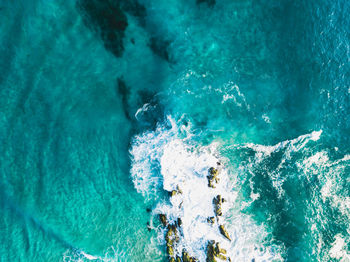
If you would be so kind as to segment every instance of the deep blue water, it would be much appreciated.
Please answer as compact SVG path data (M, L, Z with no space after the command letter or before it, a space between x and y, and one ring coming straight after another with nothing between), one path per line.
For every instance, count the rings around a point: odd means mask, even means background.
M247 0L170 0L79 0L65 1L57 0L9 1L1 0L0 5L0 208L0 261L168 261L163 230L157 215L164 212L171 221L182 217L181 239L174 253L181 255L183 248L203 262L207 243L212 238L225 246L232 261L350 261L350 2L346 0L297 1ZM222 221L233 239L229 242L221 236L216 226L209 226L205 216L212 213L212 203L206 201L218 192L227 198ZM222 162L221 183L215 191L205 186L207 170L218 161ZM183 195L170 198L166 191L174 190L179 184L183 190Z

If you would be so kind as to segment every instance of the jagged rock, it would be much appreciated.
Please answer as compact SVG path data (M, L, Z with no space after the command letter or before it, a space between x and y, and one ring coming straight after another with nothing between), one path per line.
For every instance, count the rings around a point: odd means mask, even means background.
M215 223L215 217L209 217L208 219L207 217L207 222L213 224Z
M211 167L208 172L209 172L208 177L207 175L208 182L208 186L214 188L215 188L215 182L218 183L219 181L218 174L218 170L213 167Z
M159 218L161 222L163 225L163 226L167 226L168 224L167 219L165 214L159 214Z
M183 250L182 253L182 261L185 262L190 262L190 257L187 251Z
M217 254L217 258L222 259L220 260L225 260L226 262L227 257L222 254Z
M178 185L176 188L176 190L173 190L169 193L171 197L177 195L178 194L182 194L183 193L181 189L180 189Z
M208 242L207 249L207 257L206 261L209 262L214 262L218 261L215 259L218 258L222 260L226 260L228 258L223 254L226 254L227 253L225 249L221 249L218 242L216 244L214 240L212 240Z
M197 262L198 260L196 258L192 257L190 257L189 253L185 250L183 250L182 253L182 261L185 262Z
M169 248L170 246L173 247L174 245L174 241L177 242L179 242L180 239L178 233L177 229L175 225L169 225L166 234L165 238L166 242L166 244Z
M213 240L209 241L209 242L207 246L207 255L206 262L216 262L215 255L215 249L214 244L215 246L215 242L216 241Z
M177 224L180 228L182 224L182 219L180 217L178 218L177 219Z
M225 226L221 225L219 227L220 233L224 236L229 240L231 241L231 239L227 231L224 227Z
M171 246L167 246L167 253L170 257L174 256L174 248Z
M221 195L217 195L213 200L214 207L214 211L217 217L218 216L222 216L222 212L221 205L223 201Z
M176 226L174 225L168 225L166 235L165 237L167 249L167 253L169 256L170 257L174 257L175 251L174 253L175 243L176 242L180 241ZM175 262L175 258L173 261Z
M228 254L226 253L228 252L224 249L219 247L221 246L220 245L217 241L215 248L216 253Z

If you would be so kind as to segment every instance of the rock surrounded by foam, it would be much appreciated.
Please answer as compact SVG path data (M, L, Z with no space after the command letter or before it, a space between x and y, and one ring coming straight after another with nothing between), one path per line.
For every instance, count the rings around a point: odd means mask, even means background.
M188 130L178 126L176 121L168 119L172 128L160 126L153 132L148 132L141 136L137 136L131 151L133 159L132 168L132 176L136 189L149 199L152 197L157 204L152 213L156 215L165 214L168 225L176 226L178 233L179 240L170 243L171 248L168 253L170 261L183 261L183 252L186 251L189 256L200 261L207 261L207 244L212 240L220 244L220 248L226 250L227 254L219 253L234 260L250 260L257 258L268 261L279 257L275 250L264 248L263 243L266 233L263 226L256 226L248 216L241 213L237 207L236 199L238 194L234 189L234 180L230 180L229 172L224 165L217 165L223 159L216 157L217 144L212 144L206 147L195 144L191 134ZM159 241L165 246L168 226L162 226L157 228ZM214 176L215 188L208 186L208 176L213 178L213 172L212 168L217 169ZM228 238L219 231L221 224L227 233ZM219 204L222 215L217 215Z
M184 187L184 191L181 190L179 185L176 185L176 190L170 191L170 201L175 209L178 209L178 216L175 220L175 224L168 225L165 237L167 249L167 253L170 261L175 261L176 250L182 250L182 261L196 261L196 258L190 257L188 252L178 244L180 242L180 238L177 234L178 230L177 226L181 226L183 220L181 219L190 220L185 216L191 214L193 219L191 220L189 225L194 227L198 226L198 229L205 226L202 219L197 219L204 217L203 211L208 211L208 209L194 209L202 212L198 214L192 209L192 213L185 214L183 206L185 200L188 204L195 199L197 195L190 194L188 199L185 199L183 193L193 193L190 188L185 184L189 181L177 181L182 183L181 187ZM218 220L218 217L223 215L221 206L225 201L220 194L211 199L213 201L202 201L202 204L207 205L213 203L213 212ZM220 181L219 176L219 172L217 168L211 167L209 169L207 178L209 182L208 187L209 191L201 193L210 195L210 191L215 188L213 185L214 181L217 185ZM216 261L215 257L227 260L223 253L227 254L225 249L221 252L219 247L219 243L216 241L215 252L207 252L206 261ZM222 224L219 228L220 233L227 239L231 241L229 234ZM167 226L167 220L165 214L160 214L159 217L164 227ZM205 221L209 224L213 224L215 220L215 217L211 217ZM186 238L185 233L180 237ZM199 180L193 182L198 182L193 185L198 185ZM198 198L196 203L200 203ZM190 187L194 184L189 183ZM207 249L211 249L208 245ZM210 255L215 253L215 256ZM202 213L203 217L200 217ZM181 220L181 223L177 222ZM190 197L193 195L194 198ZM186 240L181 241L185 242Z

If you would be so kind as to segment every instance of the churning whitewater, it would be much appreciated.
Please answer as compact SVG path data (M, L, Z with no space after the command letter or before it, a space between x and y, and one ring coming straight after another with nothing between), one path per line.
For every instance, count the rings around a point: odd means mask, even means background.
M237 179L227 166L228 160L220 156L218 142L205 146L201 145L197 142L192 132L190 123L183 124L181 120L177 121L168 116L167 123L158 126L156 130L135 137L131 151L132 159L132 166L131 173L135 187L146 199L155 205L152 211L153 219L150 227L158 232L159 243L167 246L168 254L175 259L181 256L184 261L187 254L194 261L209 261L211 243L219 243L224 255L217 251L217 256L229 261L252 260L264 261L281 260L280 252L283 252L283 247L264 243L267 234L264 227L256 225L249 216L241 213L237 197L239 191ZM213 169L219 171L215 181L210 181L210 174ZM176 237L175 244L168 239L173 230ZM159 216L163 226L158 222Z

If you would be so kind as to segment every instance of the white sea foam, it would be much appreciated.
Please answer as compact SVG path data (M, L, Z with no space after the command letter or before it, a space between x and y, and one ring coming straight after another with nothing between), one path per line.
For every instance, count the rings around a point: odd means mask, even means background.
M250 261L254 258L258 261L281 261L280 248L274 246L266 247L262 243L267 234L263 226L256 225L249 216L242 214L237 206L237 193L239 189L234 182L234 178L225 167L226 160L219 156L217 149L218 145L214 143L208 146L202 146L195 143L195 138L191 135L190 124L183 125L169 117L166 125L160 126L153 132L147 132L135 138L131 150L132 162L131 175L136 189L148 199L152 199L157 201L153 214L165 214L170 222L174 223L179 216L182 220L182 225L180 231L181 237L175 251L178 255L185 249L193 256L205 262L206 254L206 247L209 240L220 242L221 246L226 249L232 261ZM214 211L213 198L220 194L227 202L222 204L223 216L213 225L207 222L207 218L215 216ZM215 188L208 187L207 170L211 167L218 167L220 180ZM157 195L162 192L176 190L178 186L183 192L170 198L160 199ZM233 241L229 241L220 234L218 227L221 223L225 226ZM159 241L165 245L164 235L166 230L159 226ZM222 165L216 165L219 161Z
M332 244L332 246L329 253L331 257L337 259L342 262L346 262L350 261L350 254L346 249L346 245L347 245L342 235L339 234L335 236L335 240Z
M322 132L322 130L318 131L313 131L312 133L303 135L293 139L283 141L271 146L267 145L263 145L248 143L242 146L234 146L237 148L249 148L255 150L255 155L254 162L249 165L250 170L252 166L261 163L265 159L270 157L272 153L279 152L283 150L283 155L279 164L275 169L276 170L269 172L269 176L272 180L272 184L277 191L280 198L285 194L282 188L283 184L287 178L281 175L280 171L286 162L291 159L291 155L304 149L308 142L312 141L316 141L320 139ZM258 196L253 195L256 199ZM319 156L315 156L316 158Z

